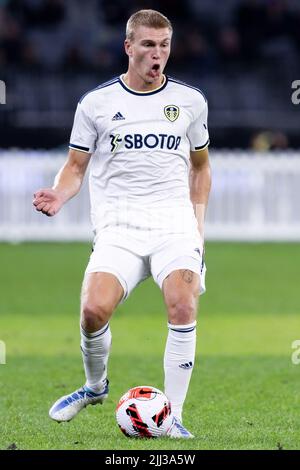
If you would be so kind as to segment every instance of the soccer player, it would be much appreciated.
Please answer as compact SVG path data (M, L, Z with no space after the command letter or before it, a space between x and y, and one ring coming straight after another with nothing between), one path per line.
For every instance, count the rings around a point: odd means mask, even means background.
M81 299L81 347L86 379L85 386L57 400L49 411L50 417L58 422L71 420L87 405L101 403L108 397L107 366L111 343L110 319L118 304L125 300L138 283L152 275L162 292L168 315L168 334L164 357L165 392L171 402L174 419L168 435L177 439L194 437L182 424L182 408L186 397L194 363L196 339L196 314L199 294L205 290L204 237L203 227L211 180L208 154L207 101L200 90L163 74L170 53L172 30L171 22L159 12L152 10L139 10L128 19L124 48L129 60L127 72L86 93L79 101L72 129L68 159L57 175L52 189L41 189L35 193L33 203L36 209L49 216L55 215L68 200L78 193L90 161L89 181L91 204L91 216L95 234L94 247L84 276Z

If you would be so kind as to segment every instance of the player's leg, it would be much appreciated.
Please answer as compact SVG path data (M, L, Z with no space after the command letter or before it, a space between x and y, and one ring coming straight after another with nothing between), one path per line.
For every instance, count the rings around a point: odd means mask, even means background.
M107 365L111 342L111 334L108 322L114 310L124 295L124 290L118 279L113 274L104 272L86 273L83 282L81 304L81 347L84 366L86 377L86 382L84 386L68 395L62 397L55 402L49 412L51 418L59 422L64 421L69 421L73 418L85 407L90 404L94 405L102 402L107 398L108 392Z
M199 275L187 269L180 269L169 274L163 283L162 290L168 314L168 336L165 350L164 361L165 383L165 392L172 404L172 412L181 422L182 418L182 409L187 393L195 359L196 337L196 319L200 282Z
M86 384L78 390L60 399L54 404L49 413L51 418L57 421L69 421L83 408L89 404L102 403L108 394L107 365L111 342L111 334L108 322L114 310L120 301L124 300L140 281L149 276L149 270L142 257L134 254L134 249L129 250L115 244L111 245L105 241L99 239L95 246L87 267L82 289L81 302L81 347L86 377Z
M111 343L111 334L109 322L113 312L124 296L124 289L116 276L110 273L102 272L92 272L85 275L82 288L81 301L81 348L86 378L85 388L95 393L101 393L107 387L107 366Z
M173 412L176 418L171 437L194 437L181 425L182 415L182 409L187 393L194 364L196 341L196 318L199 294L205 292L205 266L202 259L201 250L193 240L181 240L173 242L168 239L164 246L152 256L151 269L154 279L162 290L168 314L168 336L164 356L165 392L171 402Z

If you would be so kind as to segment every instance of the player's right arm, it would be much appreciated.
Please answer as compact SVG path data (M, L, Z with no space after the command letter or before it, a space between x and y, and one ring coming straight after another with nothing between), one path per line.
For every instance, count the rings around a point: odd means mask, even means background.
M53 188L39 189L34 195L33 204L37 210L48 216L54 216L68 200L75 196L80 190L83 180L91 155L90 153L82 152L70 148L67 160L63 166L59 171L55 178Z

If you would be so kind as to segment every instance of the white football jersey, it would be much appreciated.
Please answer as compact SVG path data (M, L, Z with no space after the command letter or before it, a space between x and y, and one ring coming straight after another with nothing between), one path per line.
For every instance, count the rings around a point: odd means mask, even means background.
M201 91L175 79L165 76L161 87L149 92L138 92L129 88L120 76L88 92L81 98L76 111L70 142L70 148L92 154L89 179L91 203L91 212L94 228L104 227L112 223L112 208L123 207L144 212L136 216L133 224L141 226L159 226L165 218L164 212L154 220L152 215L145 216L147 208L156 208L156 213L161 208L169 208L168 215L173 218L172 208L185 207L191 210L189 187L190 150L202 150L209 144L207 121L207 102ZM126 211L127 222L130 217ZM118 224L124 223L118 219Z

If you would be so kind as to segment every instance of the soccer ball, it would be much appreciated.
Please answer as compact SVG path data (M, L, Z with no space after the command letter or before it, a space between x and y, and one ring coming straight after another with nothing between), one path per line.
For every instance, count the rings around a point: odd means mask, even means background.
M136 437L151 438L165 436L170 427L172 422L171 409L171 405L168 399L163 392L158 389L151 386L140 386L132 388L120 398L119 402L116 409L116 419L121 431L128 437Z

